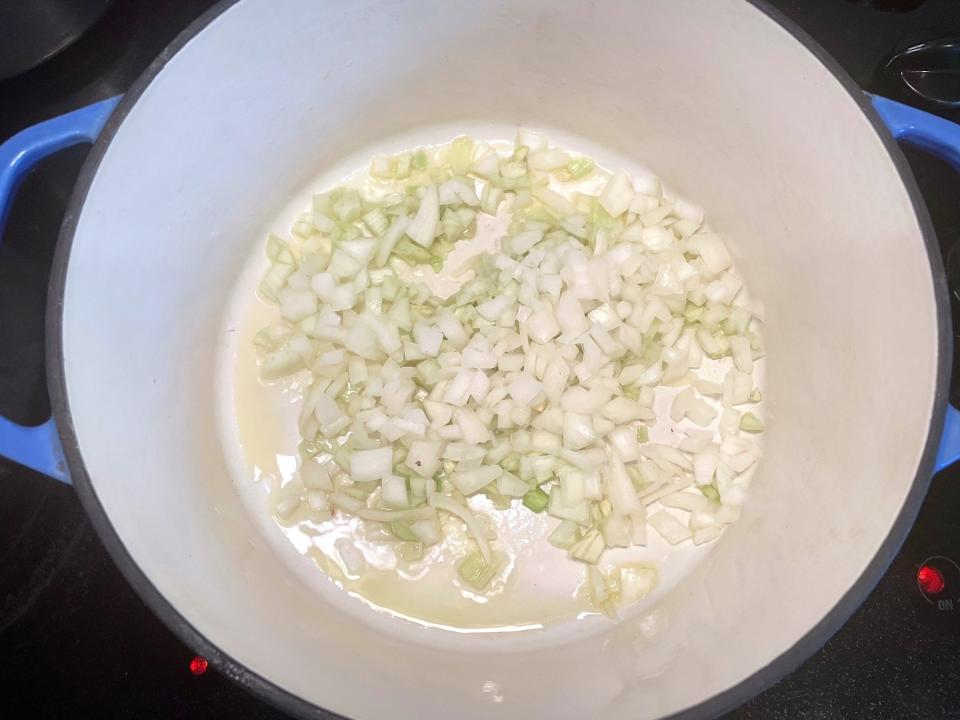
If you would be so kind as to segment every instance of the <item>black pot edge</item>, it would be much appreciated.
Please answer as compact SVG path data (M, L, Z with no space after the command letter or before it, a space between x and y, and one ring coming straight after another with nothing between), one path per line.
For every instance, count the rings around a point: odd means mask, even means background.
M83 462L69 409L62 350L63 297L70 250L82 206L96 171L119 126L142 94L174 54L238 0L221 0L180 33L131 86L106 124L84 164L69 203L56 248L49 285L46 318L46 346L48 390L70 475L85 509L110 556L149 608L187 645L208 659L220 671L260 698L300 718L347 718L323 709L291 693L250 670L220 650L182 616L153 585L126 550L98 498ZM883 576L909 532L928 489L941 435L947 400L953 341L947 283L936 237L923 199L904 155L869 102L869 97L825 50L796 23L763 0L748 0L752 5L790 33L830 71L862 109L886 149L909 195L924 239L934 287L939 345L936 376L937 383L928 438L915 479L891 531L866 569L833 609L808 633L776 659L735 686L699 704L670 716L671 720L711 718L734 709L777 682L814 655L852 615Z

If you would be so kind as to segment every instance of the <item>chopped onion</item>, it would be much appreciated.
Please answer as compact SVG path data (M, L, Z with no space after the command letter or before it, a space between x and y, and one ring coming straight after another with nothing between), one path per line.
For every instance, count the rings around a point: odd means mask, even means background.
M461 472L460 471L452 473L450 477L450 481L459 491L465 495L471 495L479 491L496 480L502 472L501 468L489 465L485 465L474 469Z
M437 226L439 219L439 200L436 186L430 185L425 187L417 213L406 229L406 235L423 247L431 247L437 232Z
M633 565L619 569L619 577L620 593L619 602L623 605L628 605L637 602L651 593L657 585L659 576L656 567L652 566Z
M423 478L431 479L439 469L439 461L442 445L436 442L422 441L417 440L412 443L406 458L405 465Z
M719 454L716 446L711 445L706 447L694 454L694 472L695 480L698 485L708 485L713 482L714 477L719 461Z
M351 477L356 482L365 482L384 479L391 474L392 466L392 452L390 448L380 448L368 450L357 450L351 455L350 470Z
M384 503L391 507L402 508L407 507L409 503L407 493L406 482L404 478L394 475L389 475L382 479L381 483L382 497Z
M449 497L439 493L434 493L429 498L429 504L433 507L444 510L459 517L464 521L477 544L485 562L489 564L492 556L490 547L485 536L484 530L475 515L467 508L457 503Z
M410 218L404 214L395 218L388 229L381 238L377 249L374 263L376 267L381 267L386 264L392 252L396 245L406 232L410 225Z
M686 526L666 510L661 510L648 517L648 523L659 534L672 545L676 545L684 540L691 538L692 534L688 527Z
M692 540L695 545L700 545L715 540L722 534L724 528L720 525L716 525L712 526L708 526L692 530Z
M623 462L616 453L609 453L610 461L607 483L607 495L614 512L620 515L631 515L640 511L642 506Z
M687 247L689 251L701 257L709 270L716 274L730 267L732 260L722 240L712 233L702 232L694 235L687 240Z
M358 575L366 568L366 562L362 553L353 543L349 538L342 538L333 543L339 555L345 570L348 575Z
M674 508L690 512L709 512L712 508L709 500L702 493L678 492L664 496L660 501L665 507Z
M599 202L612 217L616 217L628 210L635 194L631 178L624 170L619 169L610 179L600 195Z
M530 170L543 170L547 171L554 170L566 167L570 160L569 156L565 152L555 149L545 149L530 153L527 158L527 165Z
M463 136L444 147L372 159L370 188L340 187L314 196L311 211L296 218L289 242L273 234L267 239L268 268L257 291L277 308L278 321L255 336L261 375L270 382L297 374L308 381L297 424L303 440L296 487L273 506L277 516L289 522L305 501L314 522L329 519L333 510L378 524L377 534L420 548L443 540L437 509L461 517L480 549L458 562L458 574L479 593L506 564L495 562L488 529L463 500L482 492L500 509L511 503L561 519L548 541L588 566L589 594L608 612L650 594L658 578L654 567L631 566L604 572L595 566L606 548L646 544L648 524L670 543L709 543L736 519L761 448L746 435L764 430L754 364L762 355L763 305L747 296L724 242L704 224L703 209L667 195L649 172L632 179L622 168L610 176L590 159L551 146L543 134L521 129L512 152L503 153ZM339 540L335 548L348 575L361 572L366 563L358 549ZM675 444L648 441L676 428L656 423L665 400L672 423L682 423ZM471 239L501 229L497 250L476 252ZM456 287L448 298L423 281L434 272ZM593 174L602 188L597 196L576 182Z

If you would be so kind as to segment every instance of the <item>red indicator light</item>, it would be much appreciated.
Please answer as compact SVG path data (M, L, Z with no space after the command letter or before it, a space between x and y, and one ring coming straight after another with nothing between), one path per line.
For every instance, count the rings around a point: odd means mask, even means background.
M918 584L923 591L928 594L938 594L943 591L945 584L944 574L938 569L930 565L924 565L919 570L917 574Z
M208 668L208 661L204 658L200 656L196 656L190 661L189 668L191 673L196 676L200 676L206 672Z

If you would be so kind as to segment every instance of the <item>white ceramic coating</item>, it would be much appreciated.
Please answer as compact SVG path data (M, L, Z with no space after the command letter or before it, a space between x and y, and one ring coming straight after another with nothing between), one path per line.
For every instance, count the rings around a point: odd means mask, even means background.
M644 2L317 2L244 0L225 12L170 60L133 107L107 150L78 219L65 287L63 333L67 395L82 455L98 496L133 560L181 614L224 652L289 692L348 717L577 718L652 718L683 710L730 688L786 651L829 612L873 558L903 502L920 460L933 401L937 348L932 281L916 216L883 144L852 98L800 43L751 5L739 0L648 0ZM460 127L510 127L520 124L568 133L650 166L678 191L704 205L714 227L726 237L747 284L767 304L767 447L742 518L695 570L650 611L546 649L513 649L487 636L466 637L456 650L401 639L324 602L276 558L234 492L217 418L218 361L227 345L223 318L241 267L261 245L260 229L326 167L387 139L415 132L446 140Z

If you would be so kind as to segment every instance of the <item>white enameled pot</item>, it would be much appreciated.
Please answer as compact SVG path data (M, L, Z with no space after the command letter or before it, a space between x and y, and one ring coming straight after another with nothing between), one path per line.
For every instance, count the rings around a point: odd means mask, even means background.
M102 132L85 167L61 236L50 294L48 363L55 422L70 475L110 552L155 613L224 672L294 715L337 714L353 718L653 718L675 715L712 716L741 702L797 666L843 623L878 580L910 527L934 467L944 416L950 336L942 270L925 210L884 119L901 135L957 157L956 127L863 93L806 36L763 5L739 0L680 0L532 2L240 0L215 7L162 54L115 109L112 100L27 131L4 146L2 195L36 156ZM280 563L238 500L229 471L232 448L218 429L217 392L224 313L243 265L262 247L261 227L326 167L412 136L443 142L464 127L479 136L510 137L518 124L576 137L652 168L674 189L704 206L713 227L725 237L749 288L766 303L766 449L740 522L731 527L708 556L652 610L551 644L522 646L471 636L439 645L394 633L324 601ZM51 474L66 476L52 423L27 431L3 421L0 452ZM939 454L944 463L959 445L954 437Z

